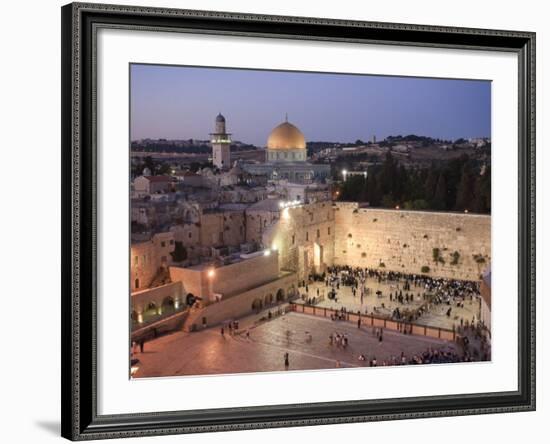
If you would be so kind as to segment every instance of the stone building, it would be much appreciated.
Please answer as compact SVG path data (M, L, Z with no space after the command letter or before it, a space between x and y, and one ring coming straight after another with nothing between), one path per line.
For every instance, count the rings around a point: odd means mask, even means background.
M281 201L277 199L268 199L251 206L247 210L247 241L255 242L266 248L271 248L277 251L279 255L279 265L281 269L292 271L297 273L299 279L305 279L310 273L322 273L328 266L332 265L334 250L334 214L331 202L322 202L304 205Z
M287 120L273 129L268 138L267 143L266 163L243 163L242 168L249 173L255 175L266 175L270 180L284 179L296 183L310 183L314 181L323 181L330 177L330 165L314 164L307 162L306 140L302 132Z
M231 135L226 132L226 121L224 116L219 113L215 121L215 131L210 134L212 150L212 161L215 166L220 169L227 169L231 167L230 152L231 139L230 138Z
M170 267L171 279L175 282L182 282L184 298L191 296L199 298L199 303L190 313L185 326L186 330L192 330L204 325L210 325L242 316L243 314L274 305L289 298L295 294L297 286L296 274L278 269L278 252L268 249L249 254L239 254L233 255L228 263L220 266L214 266L208 263L186 268L176 267Z
M170 253L174 251L175 246L174 235L170 232L152 234L145 239L137 241L132 241L130 256L130 287L132 292L166 284L170 280L167 275L167 271L172 259Z
M487 328L490 333L491 329L491 294L492 296L491 287L491 268L490 266L483 272L480 286L481 302L481 312L480 316L481 320Z
M169 192L172 188L172 179L168 176L138 176L134 181L133 185L135 194L139 197L145 196L157 193Z

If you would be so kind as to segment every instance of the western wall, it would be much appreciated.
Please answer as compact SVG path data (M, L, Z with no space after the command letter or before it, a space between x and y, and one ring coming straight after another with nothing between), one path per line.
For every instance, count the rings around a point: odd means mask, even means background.
M335 237L334 264L373 268L434 276L468 280L479 280L481 272L491 263L491 215L438 212L360 208L357 203L336 203L334 207Z

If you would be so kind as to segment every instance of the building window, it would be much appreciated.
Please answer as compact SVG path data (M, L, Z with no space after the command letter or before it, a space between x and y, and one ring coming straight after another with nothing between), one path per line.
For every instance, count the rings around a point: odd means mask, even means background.
M191 239L192 238L192 234L190 231L188 234L188 238Z
M161 243L161 247L165 247L166 246L165 241L162 241Z
M138 266L139 260L139 256L134 256L134 266Z
M135 289L139 289L139 279L136 278L135 281Z
M171 239L169 242L170 245L174 245L174 240Z
M330 237L331 232L330 227L328 227L327 232L327 233Z
M321 230L317 229L317 238L320 238L320 231Z
M309 234L306 230L306 241L309 241Z

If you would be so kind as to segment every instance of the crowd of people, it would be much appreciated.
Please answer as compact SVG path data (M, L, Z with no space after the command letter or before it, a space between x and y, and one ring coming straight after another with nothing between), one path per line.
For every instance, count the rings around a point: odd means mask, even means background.
M329 299L338 302L338 294L341 286L351 287L351 293L354 298L359 297L362 308L366 314L375 314L406 322L414 322L437 307L445 305L445 315L449 318L455 319L461 326L475 324L480 321L474 315L470 320L455 314L455 308L464 308L466 304L472 304L480 299L479 283L471 281L460 280L376 269L344 266L334 266L328 268L326 273L311 276L308 282L302 281L302 287L305 291L302 295L302 300L309 305L315 305L321 301L326 293ZM372 283L386 283L390 289L389 293L384 294L380 289L376 291L377 299L381 303L368 307L364 303L364 298L373 291ZM321 293L318 285L314 295L310 295L309 282L313 282L324 282L325 289ZM390 307L386 306L389 298Z
M408 356L403 351L400 356L392 356L388 359L382 360L378 360L374 355L369 359L363 354L358 355L358 361L366 363L371 367L382 366L408 365L427 364L455 363L460 362L468 362L472 360L469 355L461 355L452 350L436 349L430 347L424 352Z

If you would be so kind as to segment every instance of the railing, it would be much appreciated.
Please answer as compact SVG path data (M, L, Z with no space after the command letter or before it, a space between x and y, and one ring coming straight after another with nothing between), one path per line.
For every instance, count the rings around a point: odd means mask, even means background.
M344 312L338 309L320 307L292 302L289 306L290 311L324 317L331 317L331 315L336 315L344 318L343 320L356 323L361 322L361 326L368 326L393 330L410 334L418 335L450 341L456 341L457 337L457 333L453 330L439 327L433 327L381 317L353 312Z
M169 323L175 322L178 318L183 318L178 321L179 323L183 322L189 313L189 309L184 309L182 310L176 311L162 316L153 320L148 323L137 326L131 333L132 340L143 338L155 337L159 334L175 330L176 328Z

